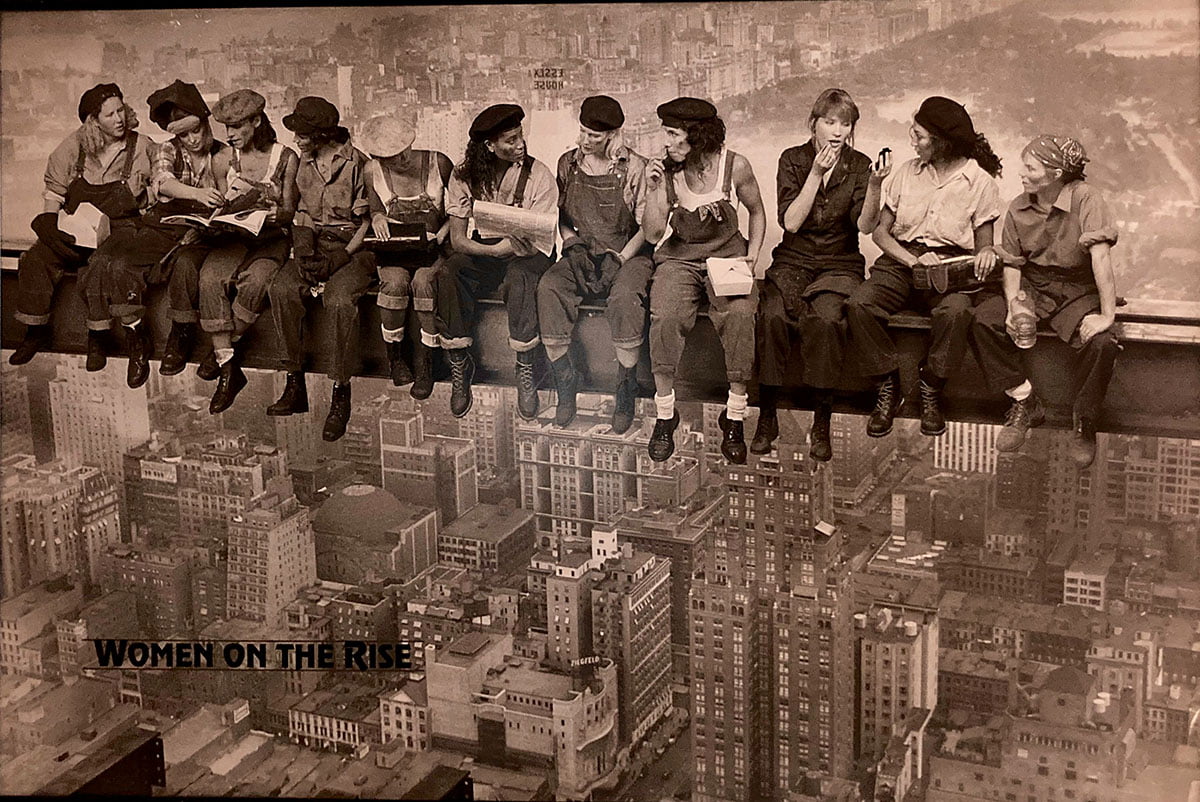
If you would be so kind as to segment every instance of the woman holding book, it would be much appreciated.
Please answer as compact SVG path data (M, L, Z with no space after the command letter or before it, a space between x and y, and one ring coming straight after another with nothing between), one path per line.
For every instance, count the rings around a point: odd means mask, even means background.
M935 437L946 429L939 396L949 376L958 368L966 351L973 304L998 262L993 249L994 225L1001 212L997 177L1001 163L962 105L946 97L929 97L918 108L909 129L911 144L917 156L892 170L882 185L882 209L872 238L883 251L865 280L845 302L850 335L847 362L876 382L877 401L866 427L870 437L889 435L902 400L896 347L886 327L890 315L912 305L932 315L932 343L919 367L920 432ZM952 290L943 280L943 260L964 258L971 262L962 277L977 284L968 292ZM917 283L926 277L924 290Z
M396 116L382 115L366 121L358 136L359 145L371 158L366 164L367 188L374 242L369 245L376 253L380 286L377 303L380 309L382 335L386 344L391 378L395 386L412 383L411 394L416 399L427 399L432 391L432 348L437 345L434 305L433 264L444 251L450 227L445 211L445 191L453 165L448 156L436 151L412 149L416 132L412 125ZM420 335L413 339L413 366L411 370L402 357L401 348L410 293L420 324Z
M830 435L833 390L841 375L846 337L845 301L863 281L865 261L859 247L859 234L872 232L877 221L881 185L891 166L883 161L873 170L870 158L852 147L859 110L848 93L840 89L827 89L816 99L809 117L810 141L782 152L777 173L778 216L785 235L774 250L759 293L759 420L750 451L761 455L769 452L779 433L776 408L793 347L801 350L804 384L815 389L817 397L810 439L810 456L816 461L828 461L832 455Z
M59 281L67 272L78 272L81 279L90 272L89 250L59 228L59 211L73 215L83 203L91 203L108 217L113 231L133 227L142 207L146 206L152 170L152 140L135 132L137 120L116 84L102 82L83 93L78 104L79 128L72 132L50 154L45 171L43 211L30 224L38 239L19 259L15 320L26 325L24 337L8 361L16 366L28 362L49 343L52 300ZM101 295L83 293L88 321L87 368L92 371L103 369L106 360L102 336L109 328L109 309Z
M288 257L291 243L288 233L298 203L297 174L300 161L295 151L277 141L277 134L265 113L265 97L251 89L239 89L222 97L214 106L213 117L224 126L231 151L226 175L228 208L266 211L266 221L257 235L235 234L209 253L198 273L199 308L195 318L212 339L212 350L196 371L202 379L219 378L210 405L210 412L214 414L227 410L247 381L237 360L237 343L266 307L268 287Z

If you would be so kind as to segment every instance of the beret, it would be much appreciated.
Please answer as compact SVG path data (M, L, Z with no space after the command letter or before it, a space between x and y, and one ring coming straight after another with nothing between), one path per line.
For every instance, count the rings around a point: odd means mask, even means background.
M917 122L923 127L942 138L968 149L975 145L977 137L972 121L965 108L954 100L939 96L934 96L926 99L914 116Z
M298 100L293 113L285 116L282 121L285 127L298 134L305 135L321 131L332 131L337 128L340 120L340 115L336 107L324 98L313 96L306 96Z
M625 120L624 114L619 102L608 96L600 95L586 98L581 105L579 120L581 125L594 131L609 131L621 128Z
M383 158L394 156L401 153L411 146L415 138L415 129L411 124L398 116L388 115L379 115L364 123L355 141L363 151L371 155Z
M101 83L84 92L80 99L78 109L78 116L81 123L85 121L88 116L98 113L107 99L111 97L117 97L123 99L123 94L118 86L113 83Z
M204 119L211 115L209 109L195 85L176 79L171 85L157 90L148 97L147 102L150 108L150 119L165 130L171 121L170 117L172 107L177 107L188 113Z
M247 89L238 89L221 97L212 109L212 115L218 122L228 125L233 125L246 120L264 111L265 107L265 98L257 92Z
M680 97L658 106L657 113L665 126L679 128L683 123L696 122L711 119L717 117L717 109L713 104L705 100L688 97Z
M520 106L512 104L497 104L484 109L473 121L469 130L469 138L475 141L485 141L493 138L498 134L518 126L525 116L525 112Z

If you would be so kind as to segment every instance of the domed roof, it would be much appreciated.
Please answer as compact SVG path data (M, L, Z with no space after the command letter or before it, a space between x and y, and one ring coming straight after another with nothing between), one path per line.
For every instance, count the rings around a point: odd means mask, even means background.
M1066 666L1056 669L1046 676L1042 686L1043 690L1059 693L1080 696L1086 696L1090 693L1094 680L1092 676L1081 670L1072 666Z
M349 484L336 492L322 504L313 519L314 531L340 535L349 535L370 540L379 540L387 532L395 527L411 520L416 508L402 502L389 492L370 484Z

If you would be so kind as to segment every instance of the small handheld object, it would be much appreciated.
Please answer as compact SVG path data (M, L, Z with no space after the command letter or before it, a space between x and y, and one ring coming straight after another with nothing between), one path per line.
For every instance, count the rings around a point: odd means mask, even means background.
M884 169L891 165L891 152L890 148L884 147L879 152L879 154L874 166L877 171Z

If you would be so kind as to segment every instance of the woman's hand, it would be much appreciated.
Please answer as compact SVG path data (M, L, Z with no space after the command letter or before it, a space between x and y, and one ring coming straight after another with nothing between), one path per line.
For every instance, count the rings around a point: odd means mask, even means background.
M1096 335L1109 329L1114 322L1114 316L1101 313L1092 313L1084 317L1081 322L1079 328L1079 334L1081 341L1085 344L1089 341Z
M218 208L225 204L225 200L222 194L216 188L194 188L193 199L209 208Z
M810 174L814 174L820 177L829 171L836 163L839 155L840 149L828 144L817 153L810 170Z
M881 151L878 159L874 162L868 179L871 186L877 187L881 186L883 181L890 173L892 166L891 154L890 150L885 148Z
M645 169L646 190L650 192L657 191L663 182L665 174L662 161L657 159L649 159Z
M934 252L925 252L918 257L915 264L930 267L935 267L941 264L941 260Z
M371 227L375 237L381 240L387 240L390 236L390 231L386 215L380 212L375 212L371 218Z
M1000 260L993 246L988 246L976 253L974 259L974 275L977 280L982 281L986 279L996 267Z

